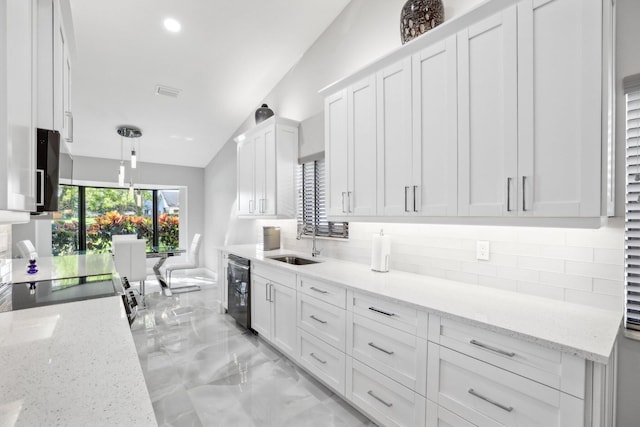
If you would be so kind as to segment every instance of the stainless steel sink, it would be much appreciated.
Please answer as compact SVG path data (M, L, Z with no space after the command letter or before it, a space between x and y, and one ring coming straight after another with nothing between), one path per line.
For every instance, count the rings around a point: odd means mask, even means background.
M295 265L305 265L319 263L320 261L311 260L292 255L285 255L279 256L269 257L270 259L290 264Z

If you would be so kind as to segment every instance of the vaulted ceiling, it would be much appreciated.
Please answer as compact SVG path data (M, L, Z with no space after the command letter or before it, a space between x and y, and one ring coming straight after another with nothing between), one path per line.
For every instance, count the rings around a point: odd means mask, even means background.
M69 0L74 30L72 61L71 108L74 114L74 142L71 146L72 155L119 159L121 138L115 131L119 125L127 124L142 128L139 153L142 162L204 167L271 90L344 8L350 0L300 1L296 0ZM163 19L173 17L181 23L182 31L170 34L163 26ZM181 90L177 98L157 95L155 91L157 84Z

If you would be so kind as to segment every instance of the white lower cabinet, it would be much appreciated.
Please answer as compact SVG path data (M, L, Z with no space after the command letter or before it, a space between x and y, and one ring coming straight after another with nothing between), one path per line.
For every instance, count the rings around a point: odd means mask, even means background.
M346 358L344 353L301 329L298 329L298 360L301 365L341 395L345 395L345 368Z
M348 334L348 352L355 358L366 364L399 383L423 395L426 395L426 376L427 344L426 340L418 338L414 335L390 327L355 314L349 313L352 319L349 323Z
M425 425L425 398L355 359L347 357L347 399L384 426L412 426L419 427Z
M346 324L345 321L345 310L326 303L305 294L298 293L298 327L307 332L321 339L344 353L345 349Z
M467 421L444 408L427 399L426 404L426 427L475 427L474 425Z
M296 290L258 275L254 274L251 280L251 326L257 333L277 347L291 358L295 359L297 343L296 313Z
M578 398L539 383L433 343L429 343L428 354L429 363L427 393L427 398L478 426L495 426L532 427L537 426L554 427L573 427L584 426L584 401Z

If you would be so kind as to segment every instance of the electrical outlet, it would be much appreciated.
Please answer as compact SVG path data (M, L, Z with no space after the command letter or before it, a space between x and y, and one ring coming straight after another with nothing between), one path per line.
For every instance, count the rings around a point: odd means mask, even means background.
M490 249L490 245L489 241L477 241L476 256L477 260L489 260Z

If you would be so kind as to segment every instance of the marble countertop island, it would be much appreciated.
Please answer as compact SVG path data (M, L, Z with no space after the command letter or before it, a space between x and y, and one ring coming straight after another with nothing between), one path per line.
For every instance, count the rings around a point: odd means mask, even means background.
M315 258L319 263L301 266L291 265L268 258L276 255L291 254L311 259L309 254L282 249L262 252L261 245L237 245L222 248L230 253L340 285L352 290L366 292L425 310L432 313L466 322L472 325L481 327L582 357L592 361L606 364L611 356L622 320L622 311L612 311L525 294L399 271L383 273L375 272L367 265L323 257Z
M0 426L114 426L118 425L153 426L157 424L122 301L121 295L0 313ZM80 256L39 259L40 272L36 275L29 275L27 281L52 279L114 272L110 255ZM24 260L9 260L2 263L2 281L19 283L27 275L23 269Z

